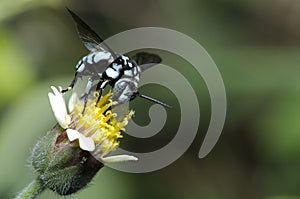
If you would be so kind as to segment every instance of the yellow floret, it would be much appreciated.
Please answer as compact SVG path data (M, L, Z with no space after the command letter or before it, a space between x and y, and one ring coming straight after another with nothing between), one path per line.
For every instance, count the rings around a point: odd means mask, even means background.
M101 151L106 152L110 152L116 149L119 145L118 139L123 137L121 134L121 132L127 124L130 119L134 113L133 111L129 111L119 122L115 119L118 114L111 112L111 107L117 103L115 103L108 99L112 96L111 92L103 96L102 96L97 106L95 106L97 100L89 100L86 105L86 108L84 114L81 113L83 109L83 104L77 104L73 110L72 115L76 117L76 121L75 128L80 132L84 134L85 136L92 137L97 147L101 147Z

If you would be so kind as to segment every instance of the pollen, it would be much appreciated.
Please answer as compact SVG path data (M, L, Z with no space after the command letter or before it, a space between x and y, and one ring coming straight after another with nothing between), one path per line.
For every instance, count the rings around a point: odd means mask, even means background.
M82 112L84 105L80 103L75 105L74 109L71 113L72 123L70 126L87 137L91 137L96 145L96 150L98 154L104 155L110 152L115 150L119 145L119 139L122 138L121 131L125 131L125 127L135 112L129 111L123 116L116 119L117 114L112 112L112 106L117 104L109 99L112 95L111 92L101 97L101 98L96 107L96 99L88 100L84 114Z

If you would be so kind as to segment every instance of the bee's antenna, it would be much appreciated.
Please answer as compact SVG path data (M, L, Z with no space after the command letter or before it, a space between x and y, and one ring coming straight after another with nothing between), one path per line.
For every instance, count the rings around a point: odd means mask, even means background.
M158 100L142 94L138 94L139 97L146 99L155 103L163 106L167 108L171 108L173 107L169 105L162 102Z

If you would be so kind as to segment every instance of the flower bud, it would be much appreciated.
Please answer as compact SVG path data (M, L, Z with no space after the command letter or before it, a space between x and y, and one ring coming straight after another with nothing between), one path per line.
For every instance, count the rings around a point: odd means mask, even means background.
M95 175L103 166L101 162L97 160L87 151L82 150L78 145L78 142L69 142L66 131L57 124L54 128L47 133L35 146L33 149L31 157L31 165L38 174L40 179L44 186L61 195L66 195L74 193L85 187L92 179Z

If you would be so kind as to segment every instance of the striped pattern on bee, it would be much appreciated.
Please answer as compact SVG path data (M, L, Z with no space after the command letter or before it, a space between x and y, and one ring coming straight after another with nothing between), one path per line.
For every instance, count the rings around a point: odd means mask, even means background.
M75 68L76 70L74 78L67 89L62 90L63 93L71 90L74 86L78 78L85 76L88 76L88 82L83 96L85 105L86 105L89 94L94 88L99 94L97 104L102 94L102 90L109 84L113 89L112 100L120 104L133 99L138 96L167 107L171 107L170 106L150 97L143 95L138 92L138 85L142 71L152 66L161 62L161 58L157 55L143 52L135 54L136 61L125 55L114 52L103 40L98 34L94 31L78 16L75 13L68 9L68 10L76 24L79 35L85 46L91 53L83 57L77 64ZM95 86L95 81L99 82ZM83 114L86 107L84 105ZM145 67L142 69L143 63Z

